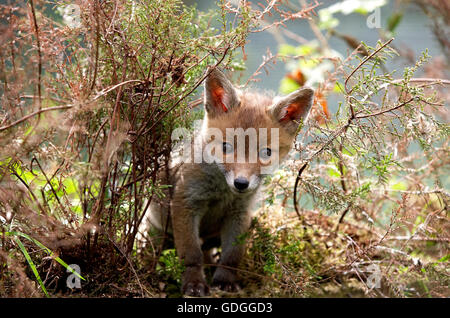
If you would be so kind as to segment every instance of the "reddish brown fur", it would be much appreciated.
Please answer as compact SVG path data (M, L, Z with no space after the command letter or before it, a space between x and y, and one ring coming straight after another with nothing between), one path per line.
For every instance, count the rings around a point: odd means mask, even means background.
M173 196L168 195L171 204L152 202L151 209L151 222L161 229L165 228L170 210L173 233L177 252L186 267L183 277L182 291L189 295L202 296L208 293L209 288L204 277L202 245L204 249L211 248L211 239L220 239L222 250L220 264L214 273L213 284L231 292L238 288L235 270L245 251L245 245L236 243L236 239L249 228L251 219L250 205L262 178L261 168L267 164L261 158L261 151L272 145L271 128L278 128L279 140L279 149L272 149L278 156L280 160L286 156L292 145L299 120L307 117L314 93L311 89L303 89L277 100L270 96L248 91L238 92L220 71L212 70L205 83L205 121L201 135L203 147L213 139L206 134L207 128L217 128L222 132L222 136L227 136L227 128L242 129L239 135L243 137L247 129L254 128L258 137L260 128L267 129L267 145L259 145L254 149L250 149L249 142L245 142L245 161L237 164L237 151L224 154L225 160L229 156L234 159L234 163L222 162L183 163L170 171L170 182L173 186ZM237 187L237 180L245 180L247 187L243 189ZM258 160L253 163L249 162L249 156L257 152ZM222 139L216 143L222 146Z

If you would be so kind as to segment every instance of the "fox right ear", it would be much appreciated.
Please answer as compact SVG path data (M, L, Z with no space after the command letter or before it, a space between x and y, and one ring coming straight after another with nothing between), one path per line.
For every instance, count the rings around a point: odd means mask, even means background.
M287 130L292 134L295 134L301 120L306 121L308 117L314 98L314 89L307 87L303 87L284 97L278 100L270 109L273 117Z
M239 101L236 90L232 84L221 71L216 68L211 71L208 69L210 72L205 81L205 108L207 113L214 116L223 113L227 112L233 107L237 106L239 103Z

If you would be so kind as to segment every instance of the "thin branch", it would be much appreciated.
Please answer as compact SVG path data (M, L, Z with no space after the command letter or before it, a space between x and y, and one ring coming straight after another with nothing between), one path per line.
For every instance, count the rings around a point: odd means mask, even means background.
M345 86L346 94L349 95L353 92L353 87L350 91L347 89L347 85L349 80L362 66L363 65L377 54L394 40L394 38L392 38L386 42L379 47L378 49L373 52L362 61L351 73L346 79L345 82Z
M47 108L43 108L32 113L6 126L0 127L0 132L4 130L8 129L29 119L35 116L45 112L58 110L69 109L75 106L73 105L66 105L62 106L56 106Z
M385 113L393 111L402 107L408 104L417 98L415 98L413 97L402 103L393 107L374 113L365 115L358 115L354 118L357 119L361 119L371 117L378 116Z
M124 81L103 90L98 94L94 97L93 101L95 101L99 98L105 95L111 91L126 84L135 82L140 83L145 83L145 82L141 80L137 80L133 79L133 80Z
M100 25L99 16L98 9L99 11L98 4L99 6L98 1L94 1L94 6L96 22L96 43L95 58L94 73L93 78L91 83L90 92L94 89L96 81L98 70L99 49L100 31Z
M284 26L285 22L296 19L308 17L315 8L319 6L319 3L316 1L308 7L306 7L294 13L290 12L285 12L277 9L275 3L278 1L273 1L264 11L260 12L258 19L262 20L264 15L268 12L270 14L271 9L281 15L282 19L266 25L258 29L249 31L252 33L262 32L268 29L282 25Z
M42 63L42 57L40 41L39 33L39 29L37 23L37 22L33 0L30 0L30 5L31 7L34 26L36 37L37 46L38 52L38 94L39 100L38 98L39 109L41 109L42 94L41 93L41 83Z
M298 172L297 177L295 181L294 190L294 199L293 197L295 210L297 214L297 215L301 221L301 217L298 206L297 193L298 192L297 190L299 182L300 182L301 176L308 164L308 162L305 162Z
M175 103L168 109L157 119L154 121L150 128L149 128L144 132L142 134L144 135L151 131L161 120L177 106L182 101L201 85L206 78L216 67L221 64L227 55L228 51L232 48L229 46L225 48L224 52L220 60L216 62L217 63L208 69L208 70L196 84L187 92ZM140 135L141 131L137 134Z
M263 61L258 67L254 73L250 76L244 84L243 87L246 87L251 81L255 81L254 77L255 77L260 74L261 69L265 69L267 74L266 66L268 63L273 62L274 65L276 60L279 56L278 54L273 55L270 51L271 50L267 49L267 56L263 56Z

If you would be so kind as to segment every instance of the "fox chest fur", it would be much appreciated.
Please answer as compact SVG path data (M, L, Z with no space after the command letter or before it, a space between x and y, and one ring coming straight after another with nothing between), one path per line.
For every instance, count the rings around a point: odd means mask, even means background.
M224 223L225 219L230 218L242 219L241 223L250 218L251 214L250 207L255 196L255 192L249 193L243 195L232 192L225 178L224 168L216 164L205 164L193 165L185 164L181 172L184 179L176 189L176 193L172 202L172 208L176 209L183 205L193 210L192 217L198 218L199 226L199 234L201 238L219 237L221 228Z

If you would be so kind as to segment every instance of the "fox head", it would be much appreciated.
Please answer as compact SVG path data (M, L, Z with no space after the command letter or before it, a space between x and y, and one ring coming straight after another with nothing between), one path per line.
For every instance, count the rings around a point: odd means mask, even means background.
M313 102L314 92L311 88L302 88L284 97L279 97L248 91L241 91L234 86L219 69L208 70L209 74L205 81L205 116L202 129L203 143L211 148L210 153L221 170L232 192L239 194L254 192L258 187L263 176L268 173L280 162L285 158L291 148L300 124L306 121Z

